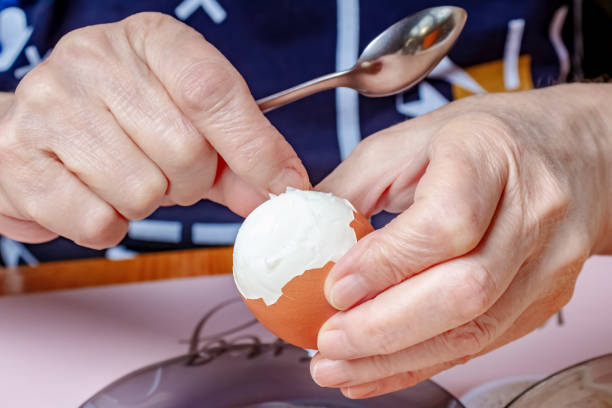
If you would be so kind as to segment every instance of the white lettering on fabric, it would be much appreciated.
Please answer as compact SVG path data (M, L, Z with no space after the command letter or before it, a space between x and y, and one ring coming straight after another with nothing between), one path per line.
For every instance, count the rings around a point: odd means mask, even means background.
M396 94L396 110L402 114L411 117L419 116L425 114L441 107L448 103L450 101L433 86L424 80L418 86L419 99L414 101L404 102L404 93Z
M192 242L197 245L201 244L216 245L232 245L235 239L241 224L239 223L194 223L191 230Z
M179 19L184 21L190 17L201 7L217 25L221 23L227 18L227 13L223 7L215 0L183 0L175 9L175 14Z
M453 62L449 57L444 57L432 71L429 75L430 78L441 79L476 94L482 93L486 93L486 90L473 78L464 70Z
M25 66L20 67L15 70L14 75L16 79L20 79L39 64L46 58L51 54L51 49L46 53L43 58L41 58L38 50L35 45L30 45L25 49L24 54L27 59L29 64Z
M3 236L0 236L0 255L6 267L15 267L19 265L22 259L27 265L32 266L38 265L38 261L23 244Z
M517 90L520 86L520 80L518 64L520 54L521 44L525 23L525 19L515 19L508 22L508 31L505 44L503 59L503 67L504 85L506 90Z
M562 36L562 31L569 9L567 5L564 5L555 12L551 21L549 29L549 38L557 55L559 63L559 74L558 81L563 83L567 81L567 77L570 70L570 58L568 50L563 41Z
M0 57L0 72L5 72L11 68L27 43L34 29L27 26L27 19L23 10L17 7L10 7L0 11L0 42L1 46Z
M145 219L146 220L131 221L129 226L128 235L131 239L138 240L158 242L173 243L177 244L181 242L182 238L182 225L180 221L155 220Z
M353 66L357 60L359 51L359 0L337 0L337 26L336 71L346 70ZM347 88L335 88L337 127L337 134L341 161L346 158L361 140L359 114L358 95L357 91Z

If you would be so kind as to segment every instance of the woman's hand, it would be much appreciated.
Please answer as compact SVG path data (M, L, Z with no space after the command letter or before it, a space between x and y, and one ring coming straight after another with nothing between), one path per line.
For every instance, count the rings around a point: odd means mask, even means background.
M226 59L194 30L170 17L155 13L141 13L117 23L83 28L70 33L60 40L50 56L22 80L14 95L3 94L0 101L0 233L25 242L41 242L61 234L84 246L102 248L115 245L127 232L128 220L145 218L162 204L190 205L205 197L226 205L238 214L245 215L267 197L267 193L281 193L287 185L306 189L309 185L305 169L291 147L261 113L242 78Z
M364 214L371 215L383 210L402 213L389 224L359 241L333 268L325 284L327 300L341 311L325 323L318 335L319 354L311 361L312 378L322 386L341 388L345 395L354 398L370 397L410 386L441 371L503 345L537 328L569 301L578 274L585 260L594 252L610 249L610 189L612 150L612 115L602 113L612 105L612 86L599 84L562 86L522 93L478 96L455 102L433 113L400 124L365 139L352 155L316 188L348 198Z

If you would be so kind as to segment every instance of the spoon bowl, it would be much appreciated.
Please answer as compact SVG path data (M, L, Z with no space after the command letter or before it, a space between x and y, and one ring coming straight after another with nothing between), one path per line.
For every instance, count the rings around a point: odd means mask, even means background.
M399 93L413 86L428 75L443 57L447 55L459 36L466 22L467 14L462 8L451 6L442 6L423 10L399 21L388 28L369 43L351 69L326 75L256 101L261 110L266 112L317 92L337 87L346 87L356 89L360 94L370 97L380 97Z
M427 76L450 50L459 36L467 18L467 13L461 8L448 6L427 9L405 18L394 24L369 43L360 56L354 67L350 71L350 86L365 96L374 97L386 96L401 92L413 86Z

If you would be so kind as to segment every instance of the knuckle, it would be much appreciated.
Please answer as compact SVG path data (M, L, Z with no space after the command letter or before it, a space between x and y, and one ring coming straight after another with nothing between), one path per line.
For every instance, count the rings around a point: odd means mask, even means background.
M182 206L189 206L194 204L204 198L206 191L208 191L214 180L214 172L210 172L210 175L205 175L199 180L193 183L192 182L179 184L179 183L171 184L167 194L171 201L176 204Z
M239 167L239 172L243 174L247 174L255 171L260 164L259 156L265 155L264 151L269 151L269 147L264 139L261 137L253 136L255 137L234 137L234 142L232 145L233 156L241 158L237 162L236 167Z
M108 55L107 50L112 47L112 42L108 32L108 26L98 25L77 29L66 34L60 40L49 57L49 61L54 62L58 61L62 66L83 67L87 68L94 64L97 66L101 61L108 60Z
M190 123L174 125L174 133L180 136L168 138L169 141L166 146L166 153L169 160L164 166L164 170L169 177L170 183L167 193L176 204L186 206L191 205L200 200L205 193L213 186L217 172L217 154L195 130L185 126L194 127Z
M197 185L190 184L190 188L175 188L177 184L171 185L168 192L168 196L172 202L177 205L184 206L189 206L194 204L203 199L205 193L212 182L209 180L213 177L206 177L204 181L207 185L205 187L201 187Z
M369 163L378 161L380 157L380 150L384 148L389 144L385 143L385 133L379 133L367 137L361 140L350 154L358 158L358 162Z
M170 16L170 15L158 12L140 12L131 15L124 19L123 21L126 26L131 29L139 29L143 28L150 29L155 29L169 23L177 23L177 20Z
M0 129L2 129L2 137L0 137L0 169L7 171L16 172L20 179L31 173L33 166L29 165L31 160L28 156L42 147L39 137L41 133L40 128L35 132L31 132L28 128L31 126L33 117L25 112L14 113L12 118L4 118L7 120L0 120Z
M204 141L191 125L186 123L186 119L180 119L180 123L176 123L172 127L177 137L168 138L168 142L165 147L166 154L171 158L172 173L183 173L189 171L205 157L206 151L206 145Z
M572 200L572 192L569 183L560 180L556 177L547 169L542 169L541 175L543 178L541 194L540 211L536 210L534 215L541 220L547 223L553 222L560 219L566 215L570 208Z
M41 200L37 197L38 195L37 188L34 184L28 187L28 195L29 199L25 200L20 203L21 210L27 218L36 222L44 219L45 214L48 210L43 202L46 200Z
M469 321L482 314L487 311L495 300L496 284L490 270L481 263L471 262L459 269L455 277L455 286L453 289L453 294L456 298L456 305L460 305L459 309L457 312L461 321Z
M166 192L168 185L167 181L164 176L160 173L156 176L148 176L145 181L141 181L130 188L130 196L126 206L122 211L126 217L131 220L136 220L144 218L151 214L157 208Z
M454 358L461 359L462 357L475 355L480 352L486 347L493 342L497 335L497 321L486 315L480 317L444 334L440 338L444 346L451 354Z
M200 201L204 196L200 193L189 193L191 194L183 193L180 194L176 193L169 195L173 202L180 206L190 206Z
M432 140L432 148L434 153L440 151L452 154L448 147L483 155L496 158L505 161L504 156L508 153L519 154L522 150L518 141L516 129L512 127L509 121L501 116L481 110L473 110L479 108L467 106L469 112L451 119L435 134Z
M388 377L396 374L395 366L392 359L386 356L377 355L377 356L372 357L372 366L376 374L381 378Z
M259 174L261 178L265 174L267 179L271 180L277 174L273 174L272 170L276 168L280 169L287 168L299 168L301 163L288 143L282 139L272 141L269 136L277 132L269 123L260 122L253 125L248 132L236 132L240 125L236 123L226 125L233 128L232 134L228 135L228 151L232 151L231 156L226 154L226 158L231 160L233 168L240 175L246 175ZM266 167L262 167L262 163L267 163Z
M181 24L171 16L163 13L155 12L141 12L129 16L120 22L122 25L128 41L132 45L137 49L141 50L144 49L145 40L150 33L164 29L166 25L171 25L176 28L185 28L185 26Z
M451 256L455 256L464 254L475 248L481 238L482 232L482 228L479 222L479 216L473 207L458 201L453 205L440 208L433 208L432 221L429 228L434 242L441 243L448 247Z
M399 374L399 378L397 380L398 383L397 386L393 387L394 389L411 387L416 385L422 381L426 379L424 375L417 372L412 371L408 371L403 373Z
M384 318L369 323L364 330L364 338L367 339L369 344L375 345L376 354L383 354L381 355L391 354L401 349L401 346L398 340L388 328L389 327Z
M378 281L378 285L383 284L384 286L394 284L401 282L408 277L404 265L403 258L404 254L413 252L408 247L407 239L387 229L384 234L375 232L363 238L364 252L368 255L362 259L365 262L371 263L370 267L365 269L380 271L380 273L377 277Z
M240 82L238 76L229 64L218 60L206 60L194 63L183 70L178 79L178 87L179 97L188 111L198 112L202 112L210 114L217 114L223 111L230 103L235 96Z
M58 96L60 90L56 82L50 74L50 69L47 64L37 66L24 77L15 91L15 96L19 105L34 106L44 106L48 107Z
M75 242L80 245L96 249L101 249L117 245L125 235L127 227L127 223L109 206L104 206L91 215L83 222L82 227L77 236Z
M57 50L80 48L89 48L93 46L96 40L97 36L97 30L91 26L78 29L71 31L63 36L58 43L56 47Z
M350 154L350 157L358 163L379 163L381 157L402 159L402 156L398 156L398 143L400 143L405 135L405 131L392 128L387 128L365 138L358 143ZM400 165L401 161L395 160Z
M34 165L29 165L24 162L18 164L20 172L18 176L17 180L21 186L21 193L16 204L20 207L20 211L29 219L42 224L44 220L48 219L49 209L48 203L53 201L55 191L57 184L49 177L45 173L50 167L49 160L42 160Z

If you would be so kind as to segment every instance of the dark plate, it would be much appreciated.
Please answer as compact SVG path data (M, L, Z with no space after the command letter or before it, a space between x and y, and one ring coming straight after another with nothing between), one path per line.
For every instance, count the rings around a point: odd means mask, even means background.
M304 350L280 342L273 344L261 344L251 342L228 345L221 342L197 354L178 357L141 369L126 376L109 385L81 406L83 408L146 408L245 407L253 408L314 407L345 408L361 407L394 408L402 407L413 408L459 408L463 405L447 392L432 381L427 381L410 388L384 396L362 400L351 400L344 397L338 390L318 387L309 376L309 356Z

